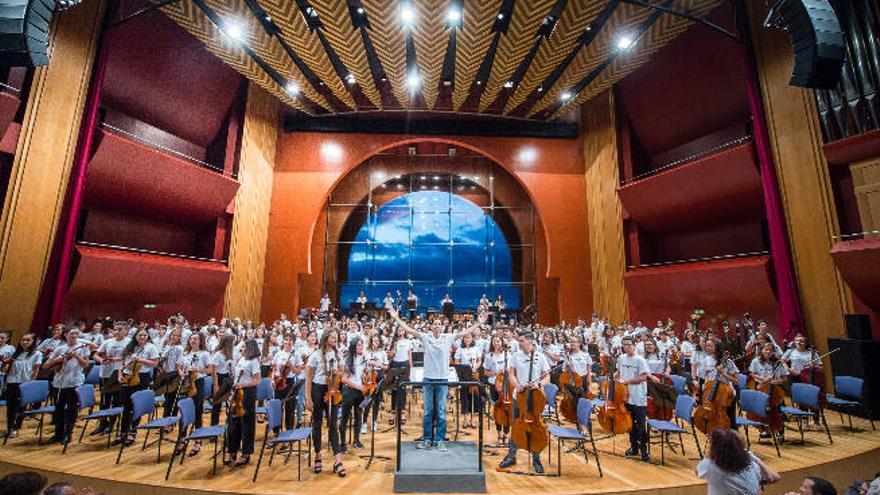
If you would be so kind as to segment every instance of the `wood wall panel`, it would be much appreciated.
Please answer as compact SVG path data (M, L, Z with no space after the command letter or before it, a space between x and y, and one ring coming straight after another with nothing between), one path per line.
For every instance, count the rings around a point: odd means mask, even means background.
M266 254L277 137L279 130L278 102L273 96L253 84L249 84L239 164L239 180L241 185L236 197L229 257L230 279L226 292L224 314L235 317L258 318L260 314Z
M68 179L78 141L81 118L91 79L94 57L99 41L105 1L88 2L56 16L50 40L50 65L36 69L28 100L0 224L0 328L29 329L49 259L68 183Z
M628 313L628 300L624 284L625 264L625 254L621 202L617 192L619 177L617 135L614 116L614 98L610 90L586 103L582 109L584 134L583 139L591 274L594 311L614 322L619 322L626 318Z
M791 252L808 332L821 351L826 347L828 337L841 337L846 334L842 314L853 311L850 294L834 264L831 256L832 238L839 232L828 166L822 150L822 137L812 90L789 86L792 64L792 48L785 33L764 29L761 24L765 13L764 3L754 0L749 3L759 78L781 197L785 212Z
M880 231L880 157L875 159L854 163L850 167L860 217L862 224L862 231L866 232L873 231Z

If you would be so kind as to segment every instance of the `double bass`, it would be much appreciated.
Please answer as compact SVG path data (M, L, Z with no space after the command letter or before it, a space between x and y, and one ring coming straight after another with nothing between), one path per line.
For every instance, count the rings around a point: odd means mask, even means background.
M628 387L620 383L615 380L613 371L616 364L614 358L608 355L609 372L607 378L603 384L601 390L606 402L599 409L597 415L597 419L601 427L613 434L621 434L629 432L632 428L632 418L630 413L626 406L626 401L628 398Z
M546 403L546 397L542 389L533 388L532 378L535 353L533 349L530 355L528 382L525 386L529 388L526 392L518 394L516 398L516 405L520 413L513 423L511 430L511 439L516 446L524 448L531 453L540 453L546 448L549 442L548 432L543 420L542 413Z
M716 379L706 381L700 394L701 401L693 414L694 425L698 430L707 435L717 428L730 428L730 418L727 413L727 409L735 402L735 392L728 384L719 381L716 374ZM725 353L717 366L726 366L728 362L736 360L729 357L729 353Z
M647 417L651 419L655 419L668 421L672 419L674 408L674 401L671 407L668 400L665 401L659 396L672 389L671 397L675 397L674 388L674 383L670 377L665 374L665 371L669 365L667 352L663 352L663 365L664 373L657 374L652 375L658 382L649 381L648 386Z
M493 407L493 417L496 423L503 427L510 426L513 420L513 408L509 376L508 361L507 359L508 353L505 349L505 360L503 373L496 376L496 380L495 387L498 394L498 398Z
M784 427L784 421L779 408L783 404L785 396L785 392L781 384L772 384L777 371L782 365L781 359L774 364L770 374L770 378L766 381L759 383L750 378L747 383L747 388L759 391L768 395L767 413L765 418L753 413L747 413L746 416L749 420L764 422L768 425L770 429L776 432L782 431Z

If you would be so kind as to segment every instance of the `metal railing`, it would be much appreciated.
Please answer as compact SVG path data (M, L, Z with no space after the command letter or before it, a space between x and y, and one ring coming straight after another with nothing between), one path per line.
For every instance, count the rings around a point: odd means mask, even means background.
M634 270L632 269L688 264L693 263L718 261L743 258L770 255L769 251L765 250L761 251L758 251L707 257L682 259L677 260L643 264L626 266L628 270Z
M871 230L862 232L834 235L831 237L832 241L848 241L859 240L863 239L867 236L875 236L880 235L880 230Z
M229 259L217 259L194 256L139 248L100 243L85 241L78 241L77 245L81 246L103 248L135 253L140 254L144 254L203 262L221 263L226 264Z
M751 141L752 137L750 133L737 138L698 152L683 158L674 161L667 164L636 175L629 179L623 179L620 185L626 185L680 166L687 163L693 162L716 153L732 148Z

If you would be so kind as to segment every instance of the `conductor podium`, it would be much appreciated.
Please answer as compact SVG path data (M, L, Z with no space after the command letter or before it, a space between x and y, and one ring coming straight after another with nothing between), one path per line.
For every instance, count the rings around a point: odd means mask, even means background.
M394 493L487 493L485 472L478 469L479 461L479 450L475 441L447 442L448 452L440 452L435 449L422 450L416 448L417 441L401 442L399 456L399 468L395 471L394 486Z

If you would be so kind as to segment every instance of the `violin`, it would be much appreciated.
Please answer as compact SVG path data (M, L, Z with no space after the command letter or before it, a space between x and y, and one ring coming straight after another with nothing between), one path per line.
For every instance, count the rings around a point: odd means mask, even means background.
M573 422L577 422L577 410L576 406L578 399L585 396L585 392L583 386L583 380L581 376L572 370L570 363L566 357L565 371L560 375L559 382L559 386L562 396L559 407L559 411L567 421Z
M47 368L52 372L57 373L61 371L67 359L65 359L49 367ZM81 348L89 346L86 344L78 344L72 348L67 351L64 355L65 358L70 355L75 351Z
M507 358L507 351L505 351L505 356L504 373L496 376L496 381L495 386L498 393L498 398L493 407L493 417L496 423L501 426L510 426L513 420L513 409L510 385Z
M707 435L717 428L730 428L730 419L726 411L735 402L735 392L730 386L720 381L716 379L706 381L701 392L701 400L700 404L693 413L694 424L697 429ZM736 360L729 357L729 353L725 353L719 365Z
M282 392L286 389L287 385L287 375L289 374L288 365L289 359L281 368L280 373L274 374L275 365L272 366L272 374L269 375L274 377L273 378L274 387L277 392Z
M372 369L368 367L364 372L362 377L362 381L363 391L364 396L369 396L373 395L377 387L379 374L378 370Z
M602 394L605 398L605 403L599 410L597 414L597 420L602 428L614 434L620 434L629 432L632 428L632 418L630 413L626 406L626 401L628 397L628 390L627 386L615 381L613 372L607 373L607 380L603 383L601 388ZM609 370L613 369L615 365L614 357L608 356L608 360Z
M541 414L546 404L546 396L542 390L533 388L532 376L535 353L533 349L530 355L529 376L528 390L516 396L516 405L521 415L515 419L511 428L511 440L517 445L532 453L540 453L546 448L549 442L549 436Z
M341 404L342 395L340 389L341 380L336 371L335 361L331 360L329 368L327 371L327 392L325 393L324 400L328 406L337 405Z
M136 354L135 354L131 363L126 367L122 373L122 378L120 381L124 386L134 387L140 385L140 370L143 364L136 359L143 351L143 349Z
M244 392L243 388L237 388L232 395L228 405L231 416L235 418L239 418L243 417L245 412L244 407ZM242 375L243 377L244 370L242 369L239 373L238 378L235 382L240 382Z

